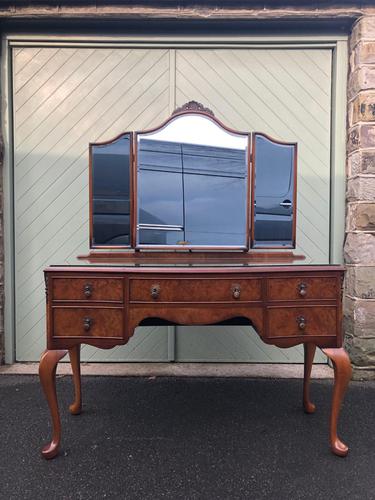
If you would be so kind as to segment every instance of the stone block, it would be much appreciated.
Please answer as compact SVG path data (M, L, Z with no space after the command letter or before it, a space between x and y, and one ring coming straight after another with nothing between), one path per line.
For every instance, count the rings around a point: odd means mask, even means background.
M375 174L375 151L362 151L360 157L361 157L360 162L360 170L362 173L369 174Z
M359 125L356 126L349 130L348 142L347 147L348 153L354 152L360 148L360 142Z
M353 178L348 179L347 186L347 191L346 195L348 201L375 201L375 175L367 176L360 175Z
M343 328L345 339L345 341L349 340L355 335L354 330L355 330L354 319L354 300L348 296L344 296L343 303Z
M41 16L46 15L55 15L59 14L59 5L48 5L48 2L41 3L33 2L23 2L23 4L19 5L15 1L15 13L22 13L22 15L37 15Z
M346 347L348 351L351 361L355 365L368 367L375 366L375 338L372 339L352 337L346 343Z
M373 123L359 123L349 129L348 144L347 148L349 153L353 152L359 149L375 148L375 127Z
M356 47L353 52L354 52L354 65L369 64L375 64L375 35L373 41L360 42Z
M365 174L375 174L375 150L358 150L358 149L352 153L348 156L347 169L347 173L348 177L354 177L362 173Z
M375 380L375 366L374 368L368 367L364 367L358 368L360 367L353 366L353 371L352 380L357 381L371 380Z
M353 28L352 33L350 39L350 48L353 49L361 40L366 39L375 39L375 16L365 15L359 19Z
M357 264L375 266L375 235L371 233L348 233L346 239L344 247L344 255L346 263L351 264Z
M349 75L348 95L351 100L354 97L361 91L366 90L375 89L375 65L373 66L362 66L356 69Z
M353 177L358 175L361 171L361 164L362 160L361 156L361 151L358 151L358 150L348 156L347 167L347 177ZM374 170L375 168L375 155L374 157Z
M374 202L366 203L349 203L348 207L347 216L347 231L375 231L375 198ZM375 178L374 181L375 184Z
M375 339L375 299L359 299L346 296L344 300L344 328L345 334L348 338L353 337L360 338Z
M373 124L363 124L365 125L360 125L360 145L362 148L366 148L375 147L375 128Z
M348 266L346 273L345 280L345 293L352 297L364 299L375 299L375 265L373 266ZM349 306L347 303L346 307Z
M368 122L375 121L375 91L369 92L359 94L350 105L349 117L350 117L350 126L362 121Z

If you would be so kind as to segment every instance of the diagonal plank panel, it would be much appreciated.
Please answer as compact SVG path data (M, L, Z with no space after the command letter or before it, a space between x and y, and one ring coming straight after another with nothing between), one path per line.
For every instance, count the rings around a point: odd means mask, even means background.
M307 263L329 263L330 165L331 50L272 49L202 50L176 50L176 106L193 99L211 108L219 119L235 129L262 131L283 141L298 141L298 176L297 253L305 254ZM202 328L178 327L176 341L177 359L182 361L201 360L280 362L302 362L302 349L298 347L290 350L281 350L263 344L251 328L206 327Z
M37 360L45 347L45 301L42 269L52 263L73 263L77 254L88 252L88 143L107 140L128 129L146 128L169 116L169 52L165 50L91 49L46 49L24 48L13 50L15 123L14 161L15 184L16 335L17 360L28 361ZM167 328L140 329L127 346L107 351L96 351L88 346L83 349L83 360L144 360L161 361L167 359Z

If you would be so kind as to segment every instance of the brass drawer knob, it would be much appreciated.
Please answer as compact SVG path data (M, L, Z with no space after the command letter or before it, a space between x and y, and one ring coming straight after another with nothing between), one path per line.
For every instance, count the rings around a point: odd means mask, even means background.
M89 283L84 285L84 294L86 298L90 298L92 294L93 289L93 285Z
M151 296L153 299L157 299L159 296L160 290L160 286L157 284L155 284L151 286Z
M84 328L85 331L89 331L93 323L93 319L89 317L85 317L83 320L83 324Z
M299 283L298 288L299 295L302 297L306 296L307 292L307 284L303 282L301 283Z
M305 330L307 321L304 316L298 316L296 320L298 324L298 328L301 330Z
M232 290L232 294L234 299L238 299L240 298L241 290L240 285L236 284L237 285L233 285Z

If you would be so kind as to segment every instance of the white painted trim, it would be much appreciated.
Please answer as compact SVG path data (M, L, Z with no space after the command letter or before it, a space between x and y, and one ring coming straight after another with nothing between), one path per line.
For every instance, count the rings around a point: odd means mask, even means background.
M214 42L204 41L197 43L177 43L172 41L163 43L159 42L147 42L143 43L139 42L126 42L119 43L109 42L105 43L65 42L48 42L44 43L28 42L14 42L9 45L12 47L49 47L90 48L153 48L157 49L161 48L176 49L187 48L196 49L208 47L218 49L222 48L249 49L274 49L297 48L301 49L314 47L319 49L326 48L334 48L335 45L331 43L323 44L302 43L290 44L283 43L261 44L252 42L235 44L227 42Z
M345 216L346 206L345 202L346 184L346 142L347 132L346 128L347 108L347 85L348 63L348 46L346 41L338 41L335 49L333 52L332 71L332 115L331 138L331 173L330 222L331 226L330 235L330 259L331 263L343 263L343 248L345 232Z
M15 279L14 272L15 268L14 263L14 204L13 199L14 195L13 174L13 148L12 87L12 79L11 50L6 39L2 39L1 83L2 93L1 102L2 110L1 114L2 118L2 127L4 147L3 170L3 220L4 242L4 292L5 296L4 305L4 325L5 347L5 363L11 363L15 361Z
M143 46L149 44L153 45L158 44L169 47L178 46L186 46L198 44L213 44L217 46L221 44L233 46L245 45L248 49L252 47L248 45L253 43L255 47L272 45L277 47L281 45L294 47L297 44L302 44L309 47L313 44L317 46L329 46L334 47L338 41L348 41L348 35L316 35L312 34L304 35L282 35L272 36L268 35L244 36L220 36L216 34L203 36L176 36L164 35L166 36L134 35L129 36L119 35L106 36L94 35L57 35L46 33L42 35L30 34L15 34L9 33L5 35L11 46L16 45L36 45L44 46L50 44L78 44L81 46L93 46L106 45L115 46L125 44Z

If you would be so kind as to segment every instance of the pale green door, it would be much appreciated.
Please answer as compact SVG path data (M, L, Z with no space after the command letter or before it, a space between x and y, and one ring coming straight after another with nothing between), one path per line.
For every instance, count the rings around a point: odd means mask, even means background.
M186 50L143 48L18 47L13 49L14 168L16 312L16 356L19 361L37 360L45 345L44 288L42 270L47 265L69 263L78 255L88 252L88 143L107 140L126 130L134 130L156 126L167 117L174 108L190 100L196 100L211 108L224 123L237 129L262 131L282 140L298 141L299 152L297 252L305 254L310 263L329 263L331 49L196 49ZM101 352L85 345L82 359L113 361L165 361L169 359L197 361L252 361L301 362L301 349L280 350L261 343L252 329L215 327L170 329L157 327L138 329L128 346Z

